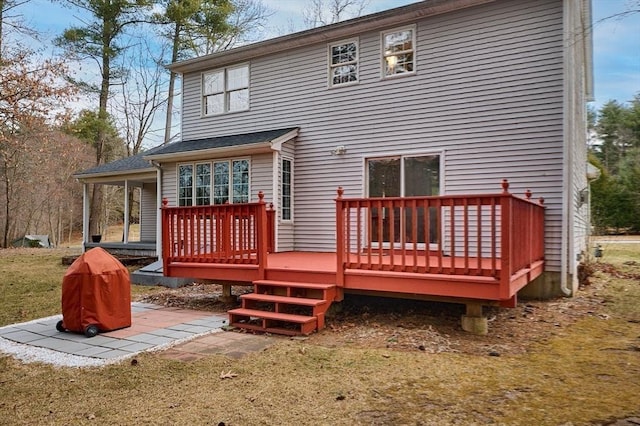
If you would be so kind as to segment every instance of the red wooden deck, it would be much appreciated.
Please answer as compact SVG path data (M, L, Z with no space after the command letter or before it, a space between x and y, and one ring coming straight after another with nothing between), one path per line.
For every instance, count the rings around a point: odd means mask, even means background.
M165 275L249 283L262 280L290 282L336 284L338 291L335 298L340 299L343 293L351 291L413 296L417 295L475 300L485 303L515 304L517 291L544 272L544 205L532 200L529 192L524 199L510 194L505 180L502 193L403 198L345 199L340 189L336 201L336 253L293 252L271 253L274 214L269 214L261 193L258 202L250 204L163 208L163 258Z

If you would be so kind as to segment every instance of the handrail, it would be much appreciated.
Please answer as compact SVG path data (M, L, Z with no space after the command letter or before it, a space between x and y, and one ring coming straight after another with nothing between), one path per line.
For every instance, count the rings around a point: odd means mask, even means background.
M452 195L416 197L356 198L343 198L343 190L339 187L336 201L336 208L338 285L344 282L344 269L388 270L402 272L481 276L490 276L507 283L512 274L544 258L544 206L531 200L531 194L528 190L525 198L519 198L508 192L508 182L504 180L502 194Z
M243 264L257 265L262 272L266 266L267 252L274 247L275 212L272 208L268 210L264 201L264 194L260 191L258 202L234 204L195 206L169 207L167 201L163 199L162 216L163 256L164 266L176 262Z

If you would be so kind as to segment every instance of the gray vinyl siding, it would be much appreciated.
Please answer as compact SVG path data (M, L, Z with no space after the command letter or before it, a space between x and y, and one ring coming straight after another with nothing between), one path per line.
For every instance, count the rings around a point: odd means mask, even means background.
M563 83L562 2L557 0L536 1L506 0L406 23L417 25L416 75L381 80L380 31L359 34L359 84L328 89L327 43L251 60L250 111L204 118L200 114L200 72L184 75L183 136L184 140L297 126L301 130L295 143L294 210L294 246L296 250L331 251L335 249L335 199L337 186L345 187L345 197L364 196L364 162L366 158L390 155L442 152L445 156L443 194L500 192L502 178L510 179L512 192L522 195L527 188L545 198L547 207L547 270L560 270L562 195ZM348 152L342 156L331 156L331 149L344 144Z
M141 189L141 195L140 216L141 220L140 227L140 241L156 241L157 215L156 183L144 183Z
M274 199L273 190L273 154L270 152L264 154L254 155L251 157L250 182L251 201L258 201L258 192L261 191L264 193L264 199L266 203L272 203Z

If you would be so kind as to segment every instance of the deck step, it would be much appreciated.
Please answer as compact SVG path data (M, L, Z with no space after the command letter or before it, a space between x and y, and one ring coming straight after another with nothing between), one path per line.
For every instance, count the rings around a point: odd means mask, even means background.
M336 296L337 288L335 284L269 280L255 280L254 285L254 293L241 295L242 307L228 311L230 324L236 327L255 331L289 335L309 334L315 331L323 329L325 325L325 314Z
M253 282L254 285L266 285L276 287L291 287L309 289L327 290L335 288L335 284L315 283L308 283L292 282L282 281L262 280L258 280Z
M306 306L315 307L329 302L322 299L314 299L298 297L293 297L281 296L266 294L250 293L248 294L244 294L240 296L240 299L245 300L250 300L258 302L277 303L281 304L294 305Z
M302 334L306 336L317 329L317 317L257 310L242 308L239 308L228 311L230 318L230 325L240 328L264 332L270 332L275 334L296 335ZM292 328L286 328L285 324L290 324ZM257 322L249 322L253 320L257 320Z

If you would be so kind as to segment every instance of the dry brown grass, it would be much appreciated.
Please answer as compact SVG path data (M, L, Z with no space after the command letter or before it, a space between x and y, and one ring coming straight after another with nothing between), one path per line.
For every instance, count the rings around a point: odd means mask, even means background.
M520 317L511 319L525 337L513 334L513 339L530 340L521 350L505 351L498 357L479 351L444 351L440 353L391 347L371 347L347 340L322 340L336 331L326 330L319 335L304 341L283 339L265 351L237 360L218 355L187 363L165 359L155 354L140 355L136 367L127 362L102 368L78 369L20 363L8 357L0 357L0 424L142 424L191 425L195 424L258 425L331 425L449 424L572 425L605 424L616 419L640 415L640 320L637 307L640 300L640 282L599 272L592 285L581 291L578 298L551 302L552 306L567 310L567 323L560 317L547 321L526 322ZM606 261L618 266L627 259L639 259L640 245L623 244L608 252ZM455 333L447 336L451 339L468 339L469 345L483 338ZM503 341L509 339L509 330L492 325ZM232 370L238 377L221 381L220 372ZM8 269L6 258L0 255L1 268ZM438 323L431 328L444 336ZM542 308L534 307L540 317L544 317ZM510 321L508 315L498 321Z

